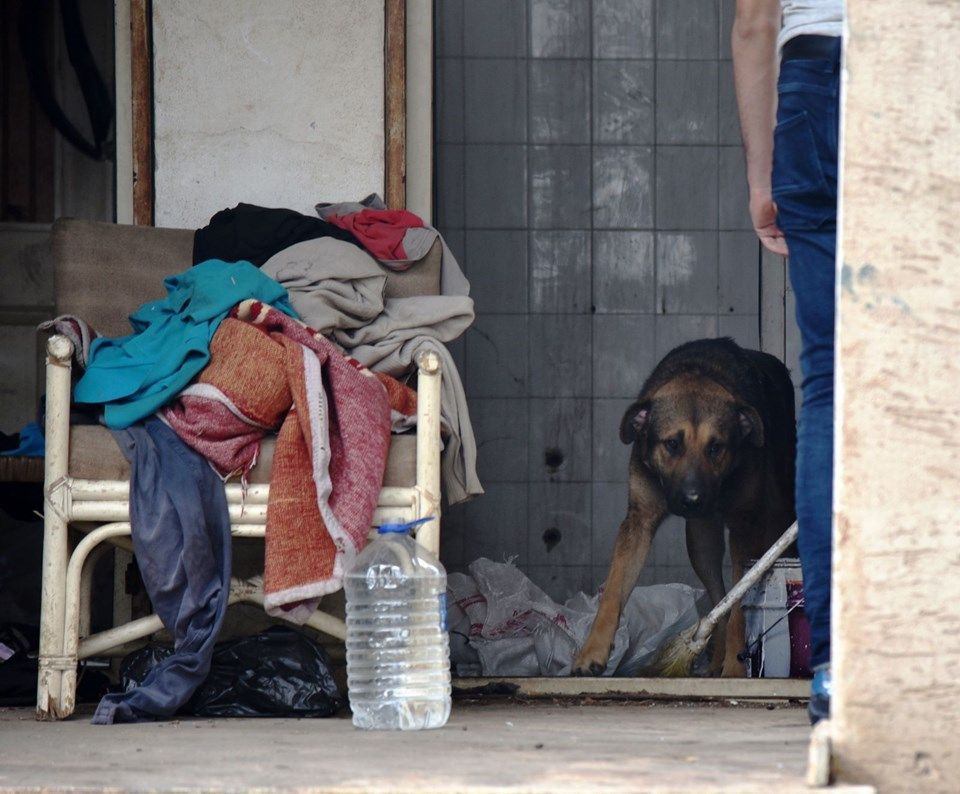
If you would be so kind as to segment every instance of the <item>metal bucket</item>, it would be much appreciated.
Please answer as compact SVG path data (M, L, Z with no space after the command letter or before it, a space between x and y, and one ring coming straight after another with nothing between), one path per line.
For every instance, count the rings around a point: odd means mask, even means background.
M795 558L781 558L756 585L746 592L741 602L746 626L746 641L745 662L748 677L787 678L802 678L810 676L810 636L809 625L803 611L803 581L799 560ZM748 561L747 567L752 566L755 561Z

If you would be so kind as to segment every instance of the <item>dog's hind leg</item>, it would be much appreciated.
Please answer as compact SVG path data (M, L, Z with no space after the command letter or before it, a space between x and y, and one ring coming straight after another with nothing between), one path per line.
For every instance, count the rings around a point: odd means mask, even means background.
M723 579L723 561L725 548L724 529L723 521L717 517L708 518L690 518L686 520L686 543L688 555L694 571L706 589L711 608L717 604L727 592ZM715 627L711 643L711 658L710 673L715 676L720 675L725 656L725 638L727 621L723 620Z
M665 516L665 508L659 507L652 512L630 511L619 528L612 561L600 600L597 614L586 641L574 661L572 675L602 675L606 669L610 652L619 623L620 613L634 587L645 562L657 528Z

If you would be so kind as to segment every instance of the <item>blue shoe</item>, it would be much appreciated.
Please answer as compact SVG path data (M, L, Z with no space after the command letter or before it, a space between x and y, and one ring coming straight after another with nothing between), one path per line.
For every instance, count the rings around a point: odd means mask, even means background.
M816 725L819 721L830 718L830 702L832 691L832 678L829 664L820 667L815 671L811 689L811 694L808 706L808 714L812 725Z

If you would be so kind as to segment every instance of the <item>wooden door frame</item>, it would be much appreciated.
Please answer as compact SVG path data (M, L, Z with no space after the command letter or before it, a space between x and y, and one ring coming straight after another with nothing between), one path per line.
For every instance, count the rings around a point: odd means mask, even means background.
M133 196L133 224L154 226L155 197L154 193L153 98L152 0L130 0L130 36L132 123Z
M406 138L407 134L406 57L406 0L385 0L384 37L384 110L385 138L385 166L384 170L385 200L388 207L392 209L406 208Z

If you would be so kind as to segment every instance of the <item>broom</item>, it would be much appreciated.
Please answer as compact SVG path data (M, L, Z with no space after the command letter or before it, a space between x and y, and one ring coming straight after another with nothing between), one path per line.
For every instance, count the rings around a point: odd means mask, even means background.
M750 587L757 583L783 553L797 539L797 525L795 521L772 546L755 563L712 610L702 620L675 636L661 647L656 659L646 668L645 675L668 677L689 677L693 663L706 646L717 624Z

